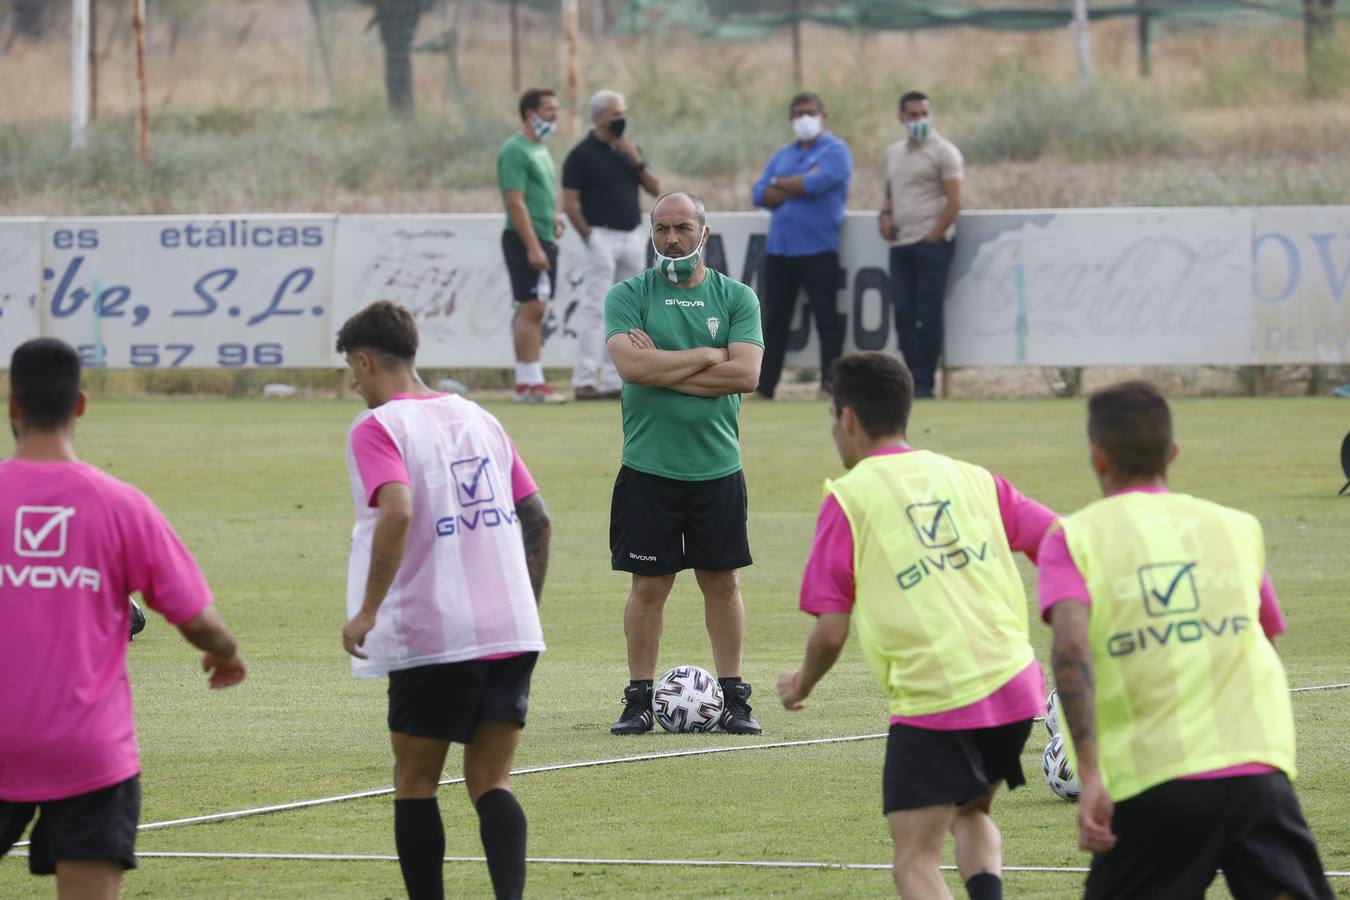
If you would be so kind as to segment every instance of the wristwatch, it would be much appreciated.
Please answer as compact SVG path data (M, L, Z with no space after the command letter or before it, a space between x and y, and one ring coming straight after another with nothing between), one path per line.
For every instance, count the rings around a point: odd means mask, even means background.
M770 186L777 186L779 181L779 176L772 176L769 182Z

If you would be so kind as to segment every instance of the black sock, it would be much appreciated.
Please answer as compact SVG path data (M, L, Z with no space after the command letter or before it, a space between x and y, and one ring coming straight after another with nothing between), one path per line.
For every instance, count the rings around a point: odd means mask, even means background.
M724 692L742 683L742 679L738 676L731 677L718 678L719 685L720 685Z
M630 680L630 688L635 687L641 687L646 692L651 692L653 689L654 681L650 679L644 680L636 679L634 680Z
M965 886L970 900L1002 900L1002 889L1003 885L1000 877L988 872L981 872L965 882Z
M423 900L428 897L443 900L443 862L445 845L442 820L436 798L419 799L395 799L395 829L396 845L404 881L410 900Z
M526 818L523 810L512 793L505 789L495 789L480 796L476 805L480 821L480 834L495 895L500 900L515 900L523 895L526 871L525 859L526 847Z

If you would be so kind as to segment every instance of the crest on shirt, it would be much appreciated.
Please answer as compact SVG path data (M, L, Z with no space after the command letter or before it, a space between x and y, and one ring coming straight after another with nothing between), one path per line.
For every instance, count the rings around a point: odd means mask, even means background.
M709 317L706 321L711 337L715 339L720 325L720 319L717 317Z

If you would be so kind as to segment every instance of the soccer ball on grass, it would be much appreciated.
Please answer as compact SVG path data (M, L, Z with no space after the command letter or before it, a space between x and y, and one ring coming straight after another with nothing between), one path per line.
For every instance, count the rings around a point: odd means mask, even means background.
M652 705L654 717L664 730L671 733L712 731L720 720L724 705L723 692L717 679L704 669L694 666L680 666L667 671L654 685Z
M1070 763L1063 742L1063 736L1057 733L1047 744L1043 753L1043 771L1047 784L1056 795L1071 802L1077 802L1080 792L1080 784Z

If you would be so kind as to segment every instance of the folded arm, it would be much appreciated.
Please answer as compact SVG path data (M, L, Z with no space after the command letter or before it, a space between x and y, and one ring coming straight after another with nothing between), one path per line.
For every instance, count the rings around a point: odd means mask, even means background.
M647 387L671 387L690 376L721 363L727 358L726 351L718 348L697 348L689 350L670 351L657 349L649 336L636 328L626 334L616 334L609 338L607 345L616 368L624 382Z
M704 397L716 397L736 393L744 393L754 390L758 382L763 354L763 348L751 343L735 342L727 347L728 359L688 376L668 387L673 390L690 395Z

